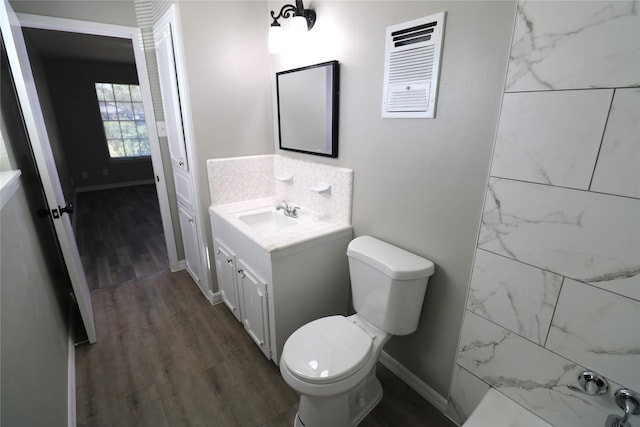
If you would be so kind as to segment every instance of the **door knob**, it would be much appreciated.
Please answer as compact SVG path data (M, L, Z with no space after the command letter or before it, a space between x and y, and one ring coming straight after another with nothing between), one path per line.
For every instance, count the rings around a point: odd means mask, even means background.
M71 204L69 204L64 207L59 207L60 214L61 213L73 214L73 205Z
M47 209L41 208L36 211L36 215L41 218L44 218L52 214L51 213L48 209Z

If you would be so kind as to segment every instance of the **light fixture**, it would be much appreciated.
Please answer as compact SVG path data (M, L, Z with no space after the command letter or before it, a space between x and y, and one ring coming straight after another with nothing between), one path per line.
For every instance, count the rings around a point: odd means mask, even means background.
M269 53L276 53L280 52L284 43L284 32L278 21L280 18L285 19L293 17L290 30L292 38L298 38L309 30L313 28L316 20L316 14L314 10L304 8L302 0L296 0L295 5L287 4L282 7L278 15L273 11L270 12L273 19L269 30L268 39Z

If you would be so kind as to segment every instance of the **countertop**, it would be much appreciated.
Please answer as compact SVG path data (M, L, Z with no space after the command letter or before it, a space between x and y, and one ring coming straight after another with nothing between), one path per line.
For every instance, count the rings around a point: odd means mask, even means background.
M351 230L351 225L346 223L333 220L303 207L299 211L299 217L295 219L298 224L278 230L272 231L258 232L239 218L238 213L251 213L248 211L258 211L271 208L275 211L281 200L274 198L263 198L240 202L211 206L209 207L210 214L216 214L235 228L269 252L280 250L321 237Z

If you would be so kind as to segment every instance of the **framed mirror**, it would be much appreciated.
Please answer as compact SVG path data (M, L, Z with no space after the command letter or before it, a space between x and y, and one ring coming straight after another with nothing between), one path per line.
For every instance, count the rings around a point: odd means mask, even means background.
M279 145L280 149L336 158L338 154L338 119L339 67L338 61L331 61L317 64L276 73Z

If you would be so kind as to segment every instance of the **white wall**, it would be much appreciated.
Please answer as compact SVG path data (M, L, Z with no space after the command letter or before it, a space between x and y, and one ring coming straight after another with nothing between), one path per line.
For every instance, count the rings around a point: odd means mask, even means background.
M356 235L372 235L431 259L436 264L436 274L430 279L418 331L408 337L394 337L384 349L438 393L447 397L471 269L505 75L515 12L515 2L355 1L313 1L318 20L302 53L288 53L272 56L272 72L335 59L341 62L339 156L336 160L294 154L276 149L279 154L345 166L354 169L353 225ZM380 119L381 109L385 30L389 26L436 13L447 11L437 115L435 119ZM277 13L284 2L269 1L269 8ZM266 34L268 21L266 16L262 25Z
M473 272L450 401L449 416L463 423L490 385L552 424L569 427L601 427L609 414L622 415L612 395L622 385L640 392L640 329L640 166L640 19L637 1L587 2L521 2L519 6L502 109ZM578 387L577 376L586 369L596 371L610 380L610 391L604 396L590 396L568 389L568 384Z

